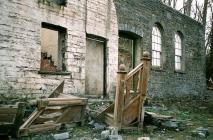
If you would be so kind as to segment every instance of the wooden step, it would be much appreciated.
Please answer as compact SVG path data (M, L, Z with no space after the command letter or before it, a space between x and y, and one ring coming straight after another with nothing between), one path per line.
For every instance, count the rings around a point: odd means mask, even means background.
M114 111L114 103L112 103L112 104L105 109L105 110L98 114L100 115L97 115L96 120L99 121L104 121L105 119L106 114L109 113L113 113Z
M105 118L105 122L109 125L113 125L114 123L114 113L106 113Z

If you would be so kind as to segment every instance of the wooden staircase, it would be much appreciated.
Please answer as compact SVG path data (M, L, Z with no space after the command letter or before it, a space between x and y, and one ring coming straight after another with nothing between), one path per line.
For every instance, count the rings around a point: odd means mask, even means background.
M97 116L98 121L99 120L104 120L106 123L119 129L126 127L130 127L133 125L137 124L138 126L142 126L143 124L144 113L143 106L146 99L147 93L148 78L149 76L150 62L149 53L144 51L141 63L138 66L128 73L125 70L125 65L120 65L119 70L117 73L117 82L116 93L115 102L111 105L105 110Z

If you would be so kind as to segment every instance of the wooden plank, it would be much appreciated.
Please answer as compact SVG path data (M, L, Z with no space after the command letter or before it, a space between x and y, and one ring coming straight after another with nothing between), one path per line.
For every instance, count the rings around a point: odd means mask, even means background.
M22 124L19 130L19 133L22 133L23 130L24 132L27 128L28 130L28 128L32 123L44 110L45 109L39 110L36 109L28 118L24 123L25 124Z
M41 99L43 100L38 100L37 103L37 109L40 110L45 109L49 103L50 102L46 99Z
M175 118L172 116L163 115L152 112L147 112L147 111L145 112L153 118L153 119L157 120L161 120L162 121L163 120L167 120Z
M131 80L129 78L126 82L126 90L125 88L126 92L124 95L124 105L126 105L129 101L130 94L131 86L131 82L130 84Z
M143 116L142 111L144 103L146 99L147 94L148 82L150 67L150 60L151 60L148 52L144 52L143 55L142 62L144 63L143 72L142 70L141 88L142 88L140 92L140 96L139 111L140 111L138 117L139 122L140 120L140 125L142 128L143 124L143 118L142 118Z
M143 67L143 63L140 63L140 64L127 74L126 79L127 80L133 76L134 74L135 76L135 72L136 73Z
M43 114L36 118L36 120L32 123L35 124L42 124L43 123L51 120L52 121L56 121L58 117L59 118L62 114L61 112L56 112L50 113L46 112L46 109Z
M61 126L61 124L40 124L38 125L33 125L29 128L28 133L30 134L31 133L35 134L36 133L44 133L48 131L55 130Z
M48 98L53 98L58 97L62 92L63 94L64 82L65 81L62 81L56 89L50 94Z
M104 118L106 114L107 113L111 112L112 114L114 111L114 103L113 103L109 106L102 112L96 117L96 120L100 121L104 121Z
M79 122L81 121L81 117L82 113L81 111L83 107L84 106L72 106L74 107L70 107L65 110L62 115L58 118L56 122L59 123L68 123L75 122Z
M23 122L24 115L26 106L26 104L22 102L19 102L18 104L18 108L14 122L14 127L11 132L11 136L14 136L15 137L19 135L18 130L19 132L19 128Z
M48 106L52 106L67 105L86 105L87 101L88 100L78 99L65 99L61 98L63 99L57 98L59 99L55 98L50 99L52 98L47 98L49 99L41 100L40 101L41 103L39 104L44 104L41 102L48 102Z
M139 108L138 110L139 102L139 98L140 96L139 95L137 96L132 100L130 102L124 109L123 112L123 117L122 124L124 125L128 125L132 123L138 116Z
M49 114L57 112L63 113L64 110L69 107L69 105L65 105L63 106L47 106L45 109L44 115L45 114Z
M43 100L54 101L63 101L61 102L66 101L76 101L80 100L78 101L88 100L85 98L48 98Z
M105 116L105 122L109 125L113 126L114 124L114 114L110 113L106 113Z
M15 114L0 114L0 122L4 122L13 123L15 118Z
M127 71L126 73L125 68L122 68L120 65L119 70L117 73L117 81L116 94L115 99L114 114L114 125L119 128L121 127L122 121L122 113L124 102L124 93L125 81L124 81L126 77Z
M0 114L16 114L17 110L17 106L15 107L7 106L9 107L3 106L5 107L0 107Z

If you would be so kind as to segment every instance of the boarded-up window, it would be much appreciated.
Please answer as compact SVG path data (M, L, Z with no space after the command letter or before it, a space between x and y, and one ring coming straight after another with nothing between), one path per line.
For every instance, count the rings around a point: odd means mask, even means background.
M66 69L64 61L65 51L65 39L66 29L56 26L44 23L42 24L41 35L41 65L40 70L43 71L57 72L58 71L65 71Z
M104 65L105 61L104 62L105 52L105 40L93 37L88 36L86 40L86 58L85 75L86 75L85 80L85 84L86 94L89 95L99 97L104 95L105 93L105 69Z

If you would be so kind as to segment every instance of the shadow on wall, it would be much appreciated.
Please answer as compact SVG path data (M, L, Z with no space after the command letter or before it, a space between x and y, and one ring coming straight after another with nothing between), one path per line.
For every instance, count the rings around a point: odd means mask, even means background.
M67 4L67 0L38 0L38 3L43 3L49 5L52 3L59 5L65 6Z

